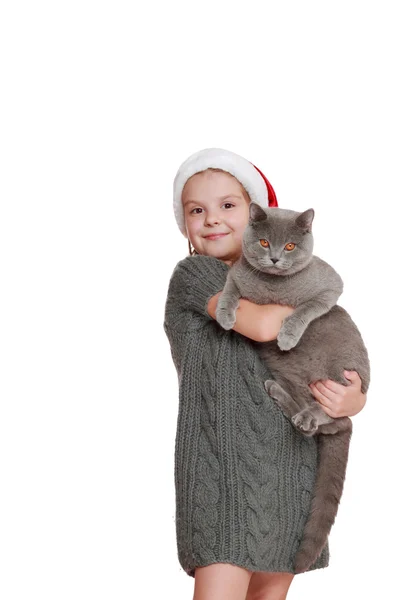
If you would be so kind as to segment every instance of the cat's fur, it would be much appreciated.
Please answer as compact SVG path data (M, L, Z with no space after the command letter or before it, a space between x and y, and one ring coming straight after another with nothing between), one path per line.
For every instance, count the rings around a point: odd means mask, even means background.
M314 213L313 208L302 213L276 208L263 209L251 202L249 223L244 233L242 256L229 270L226 283L217 305L216 319L224 329L232 329L236 319L236 312L241 296L258 304L278 304L294 306L294 313L284 320L276 342L254 342L274 378L265 382L266 389L295 427L307 436L318 435L319 460L310 513L295 560L295 573L304 572L314 563L325 545L336 516L344 484L353 422L347 417L333 419L323 410L310 391L308 383L330 378L346 386L350 382L344 378L344 370L356 370L362 381L362 393L367 391L370 376L368 355L359 331L347 312L336 303L343 290L342 280L331 266L312 254L313 240L311 229ZM288 243L295 243L294 250L284 249ZM262 246L259 240L268 240L269 248Z

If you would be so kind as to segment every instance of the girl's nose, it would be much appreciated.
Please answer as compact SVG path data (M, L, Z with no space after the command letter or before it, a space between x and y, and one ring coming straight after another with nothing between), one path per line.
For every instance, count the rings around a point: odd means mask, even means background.
M205 223L208 224L217 224L220 222L220 218L215 214L208 213L207 215L206 213Z

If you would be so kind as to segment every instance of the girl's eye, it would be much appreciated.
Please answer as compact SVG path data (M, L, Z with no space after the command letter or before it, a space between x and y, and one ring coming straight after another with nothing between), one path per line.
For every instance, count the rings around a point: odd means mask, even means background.
M260 239L260 244L264 247L266 248L269 247L269 243L268 241L264 239Z
M199 207L195 208L190 211L190 214L199 214L201 213L197 211L202 211L203 209ZM222 206L230 208L235 206L233 205L235 204L228 202L227 202Z
M289 243L285 245L285 249L289 251L291 251L295 248L296 244L292 243Z

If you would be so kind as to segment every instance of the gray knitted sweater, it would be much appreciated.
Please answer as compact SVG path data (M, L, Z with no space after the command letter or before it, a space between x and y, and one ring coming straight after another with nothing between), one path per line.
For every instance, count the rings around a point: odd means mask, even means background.
M259 356L252 341L234 331L225 331L207 312L208 299L223 289L229 266L213 257L197 255L186 257L177 264L170 280L165 309L164 328L170 343L172 358L177 371L179 384L179 405L175 446L175 487L176 509L175 520L179 563L187 574L194 577L194 568L222 562L237 565L253 571L276 571L293 572L293 563L310 507L318 457L316 440L305 437L294 428L266 392L262 382L271 376ZM328 542L321 554L310 570L327 566L329 561Z

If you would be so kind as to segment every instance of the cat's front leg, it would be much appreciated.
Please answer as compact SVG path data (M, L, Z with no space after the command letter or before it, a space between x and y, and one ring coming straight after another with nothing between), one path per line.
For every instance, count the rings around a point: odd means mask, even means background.
M340 294L334 290L327 290L311 300L299 305L296 309L293 314L286 318L283 323L277 338L277 342L280 349L286 351L295 347L298 343L310 322L328 312L336 303Z
M295 316L295 312L294 314L284 319L284 320L278 335L277 338L277 343L280 349L286 352L296 346L304 332L308 323L304 324L300 319Z
M231 275L231 272L229 272L224 288L218 300L216 311L216 321L226 330L231 330L236 321L236 312L239 305L240 293Z

